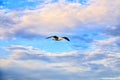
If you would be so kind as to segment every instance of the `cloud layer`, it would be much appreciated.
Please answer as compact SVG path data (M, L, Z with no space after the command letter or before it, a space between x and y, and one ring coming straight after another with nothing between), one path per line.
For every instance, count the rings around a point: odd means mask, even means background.
M65 0L60 0L56 1L50 0L42 1L44 0L28 0L28 2L38 2L36 7L32 8L28 6L24 9L20 10L12 9L6 9L4 8L0 9L0 40L9 39L14 39L13 41L7 42L5 44L1 42L0 50L5 51L5 57L0 57L0 80L27 80L25 79L34 80L81 80L109 80L120 79L120 42L120 30L119 22L120 12L119 8L120 2L119 0L89 0L85 3L77 3L80 1L76 0L71 1ZM30 39L34 38L38 38L43 36L56 35L66 35L73 40L69 43L65 42L57 43L54 45L58 51L60 46L61 47L65 45L55 46L56 45L63 44L67 45L64 52L54 53L43 49L44 46L38 44L44 43L45 47L47 44L47 48L52 48L53 44L49 45L41 39L40 43L35 45L33 40ZM69 46L73 51L66 52ZM23 38L27 38L26 42L24 42ZM17 43L13 43L15 39ZM18 41L23 40L22 43ZM31 43L28 42L31 41Z
M71 3L66 1L60 2L50 3L50 2L46 4L47 3L44 3L36 8L32 10L26 9L22 11L18 11L14 10L8 12L8 11L3 12L2 10L1 13L3 15L0 15L2 18L0 21L1 25L0 29L1 31L1 35L0 39L18 37L36 37L42 35L57 34L61 34L66 32L71 33L75 30L77 29L78 30L85 29L86 27L95 29L97 28L101 28L105 27L109 29L112 26L114 26L118 24L119 22L119 12L120 12L118 8L119 4L119 0L115 0L114 2L111 0L90 0L87 2L88 3L83 5L80 3ZM7 29L5 28L3 27L7 27ZM69 30L69 31L66 30L70 29ZM107 27L110 26L109 28Z
M77 80L81 79L85 80L102 79L118 77L119 79L120 73L119 69L120 63L120 53L111 49L109 52L102 49L102 43L101 48L96 49L96 51L87 52L83 52L75 51L64 53L59 53L59 54L41 51L39 49L31 47L32 46L26 46L14 45L3 48L6 50L10 53L9 57L6 59L2 58L1 60L0 58L0 67L1 71L0 71L3 75L2 77L7 80L10 79L20 80L23 79L33 79L40 80L38 79L45 80L58 80L62 79L59 77L61 76L63 80L69 79L70 80L76 79ZM99 42L99 46L100 48L100 44ZM105 45L107 45L106 42ZM110 46L109 47L110 49Z

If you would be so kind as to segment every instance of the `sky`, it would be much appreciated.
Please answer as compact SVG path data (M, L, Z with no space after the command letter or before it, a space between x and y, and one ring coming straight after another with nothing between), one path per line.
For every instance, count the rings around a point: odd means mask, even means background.
M0 0L0 80L120 80L120 14L120 10L119 8L120 4L120 0ZM62 37L67 36L71 41L64 40L60 41L56 41L51 39L45 39L50 36L58 36Z

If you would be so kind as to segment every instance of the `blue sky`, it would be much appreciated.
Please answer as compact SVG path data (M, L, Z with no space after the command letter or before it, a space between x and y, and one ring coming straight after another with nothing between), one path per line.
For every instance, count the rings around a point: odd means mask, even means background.
M120 80L120 24L119 22L120 12L119 8L120 2L119 0L61 0L6 0L0 0L0 80L58 80L114 80ZM63 37L64 36L69 37L70 41L63 40L61 41L55 41L51 39L46 39L46 37L55 35Z

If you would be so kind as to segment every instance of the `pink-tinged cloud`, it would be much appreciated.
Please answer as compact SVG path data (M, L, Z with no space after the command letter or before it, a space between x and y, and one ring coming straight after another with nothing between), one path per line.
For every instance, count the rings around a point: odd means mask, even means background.
M7 30L3 28L1 28L2 32L1 33L1 39L3 39L6 37L14 37L18 36L22 37L31 36L36 36L54 34L60 34L69 32L69 33L73 30L83 29L87 26L89 28L104 28L99 26L104 26L105 28L114 24L118 24L119 20L118 21L119 13L120 11L118 7L119 5L119 0L112 1L112 0L91 0L89 2L88 0L88 5L83 5L79 3L69 3L65 1L64 0L64 5L62 2L50 3L46 4L46 3L39 6L33 10L23 10L22 12L20 11L12 11L5 13L3 13L5 17L2 18L9 17L14 22L10 22L11 26ZM3 21L3 20L4 19L0 20ZM4 21L7 22L7 20ZM2 24L3 26L3 23ZM4 26L5 28L5 25ZM9 34L11 35L8 35Z

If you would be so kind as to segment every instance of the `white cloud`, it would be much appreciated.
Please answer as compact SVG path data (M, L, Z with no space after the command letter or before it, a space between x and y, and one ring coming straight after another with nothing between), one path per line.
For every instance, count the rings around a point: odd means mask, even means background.
M99 53L107 53L105 54L116 52L114 53L119 53L120 52L118 43L120 39L120 37L119 36L115 37L117 36L110 36L108 37L107 35L106 39L98 40L94 40L92 43L93 49L94 49Z
M22 12L20 11L12 11L2 14L6 17L10 16L10 20L14 20L14 23L18 23L16 24L10 23L13 25L7 29L2 29L3 33L2 31L3 37L1 34L1 39L3 39L6 37L15 37L19 36L23 37L23 33L22 35L23 32L25 37L25 35L33 36L38 35L38 36L43 35L53 34L57 33L61 33L68 30L70 31L77 28L78 29L84 28L85 26L89 26L91 29L93 25L90 25L94 23L101 25L109 25L118 23L119 11L118 7L119 5L119 0L115 0L114 2L111 0L90 0L89 5L82 5L79 3L69 3L67 2L63 4L60 2L44 4L44 3L37 8L33 10L23 10ZM3 24L4 23L0 24L3 25ZM64 0L63 2L65 2ZM5 21L7 21L6 19ZM10 33L11 31L11 35ZM112 13L113 12L115 13ZM6 36L7 35L9 36Z
M20 45L12 45L8 47L5 47L4 49L9 51L10 50L14 50L12 51L17 50L30 50L35 49L31 46L27 46L27 47Z
M63 80L70 79L73 77L75 78L76 76L75 77L76 72L79 73L83 71L86 71L87 69L87 67L79 66L73 66L70 64L65 62L63 63L48 63L43 61L35 60L36 61L30 60L25 61L23 60L12 60L8 59L8 60L0 60L0 62L2 65L2 66L0 65L0 70L2 70L4 74L3 79L9 80L8 79L13 78L20 80L21 79L25 80L26 79L31 79L29 80L33 79L40 80L38 79L44 80L49 79L56 80L60 80L62 78ZM78 79L76 78L76 80L80 80ZM7 77L8 75L10 77ZM5 78L9 78L7 79ZM9 64L8 62L9 61ZM8 73L10 74L7 74ZM12 75L13 74L15 75ZM70 76L71 75L73 76Z
M119 75L118 77L110 77L102 78L102 80L120 80L120 79Z
M118 61L116 59L112 58L109 58L100 60L92 61L89 63L95 64L99 64L103 65L103 66L108 68L115 69L116 66L114 64ZM112 64L112 65L111 66L111 64Z
M107 37L107 39L99 40L94 40L90 47L93 51L81 52L77 51L60 53L59 54L55 53L51 53L43 51L40 50L31 46L12 45L12 46L5 47L3 48L7 50L7 53L12 53L6 58L8 59L0 59L0 70L5 74L3 77L9 78L19 80L31 79L34 80L62 80L75 80L80 80L78 79L87 80L91 80L98 79L98 75L104 77L110 76L114 78L115 75L120 73L119 70L120 70L119 65L120 65L119 61L120 55L119 46L117 43L120 39L118 36L116 37L106 35L102 37ZM14 11L9 11L7 12L3 10L2 12L0 9L0 18L1 16L0 23L0 39L12 38L17 37L28 37L29 39L29 36L34 37L44 35L52 34L67 33L69 28L69 32L76 29L78 30L82 28L94 28L96 31L96 28L110 29L115 30L114 32L115 34L116 29L119 29L119 26L111 27L107 27L112 25L112 26L116 25L119 21L118 19L119 15L119 0L113 0L115 1L109 0L90 0L87 5L83 5L79 3L68 3L64 0L60 2L53 3L52 4L50 0L48 0L48 2L37 7L36 9L32 10ZM117 34L118 34L119 30L117 30ZM98 25L102 25L102 27L100 26ZM110 32L112 31L107 31ZM11 74L6 74L9 73ZM104 73L105 75L102 74ZM113 74L112 76L110 75ZM15 77L17 76L18 78ZM57 78L59 77L60 79ZM85 78L88 77L87 79Z
M10 73L15 74L19 76L25 75L27 76L23 78L25 79L29 78L32 79L36 79L39 77L37 76L43 75L51 79L60 80L55 78L55 74L58 78L58 76L61 76L63 80L64 80L65 77L65 80L68 79L68 76L76 77L75 75L78 75L76 76L80 78L79 79L77 78L75 79L78 80L81 78L81 79L86 80L88 80L82 77L82 76L91 78L90 79L90 80L95 79L99 79L98 75L107 74L103 76L102 77L106 77L110 75L115 72L120 73L119 70L120 69L119 66L120 65L119 61L119 57L116 57L120 54L118 53L113 53L115 52L106 55L103 51L99 51L99 55L97 52L98 51L87 52L83 52L83 53L78 51L62 53L56 54L58 53L50 53L42 51L38 49L34 48L30 46L25 46L15 45L11 45L13 46L4 47L4 49L7 49L9 54L9 50L11 52L10 56L6 59L0 59L0 69L7 75L8 75L5 70ZM9 77L10 75L12 79L15 76L13 76L9 74ZM45 77L41 77L41 79L45 80ZM52 77L54 78L52 78L48 77L48 75ZM115 75L117 74L113 74L113 78ZM107 73L109 69L109 71L111 72ZM30 75L34 75L32 76L30 78ZM69 77L69 79L73 79L70 77ZM92 55L91 56L91 57L88 56ZM22 73L21 71L22 68ZM63 76L64 74L64 78ZM101 76L100 78L101 80ZM114 55L115 54L117 55ZM94 74L91 74L92 73Z
M54 63L50 63L40 60L21 60L7 59L0 59L0 63L3 65L0 65L1 70L2 69L4 68L7 69L5 68L16 67L20 67L32 70L39 70L46 69L55 70L65 73L77 73L85 71L88 71L89 69L89 67L81 66L79 65L78 67L76 64L64 62ZM32 65L34 66L30 66L30 64Z
M112 54L108 54L108 56L116 58L120 58L120 53L110 53Z
M11 52L11 56L10 54L9 58L14 60L19 61L23 60L23 62L27 63L24 61L30 61L31 63L31 61L35 62L34 61L39 63L43 65L41 62L41 61L47 63L45 64L47 67L47 64L52 67L58 69L59 67L61 71L62 70L65 72L74 73L88 71L90 70L90 67L87 65L86 67L84 64L84 57L87 56L87 53L77 52L78 51L59 53L60 54L55 53L51 53L43 52L35 48L30 47L32 46L28 47L30 46L27 47L18 45L19 46L15 45L17 46L11 46L4 48L10 51ZM83 62L81 62L82 60ZM34 65L36 64L32 64Z
M110 38L103 40L98 40L98 44L103 45L103 46L106 45L114 44L116 42L120 40L120 37L110 37Z

